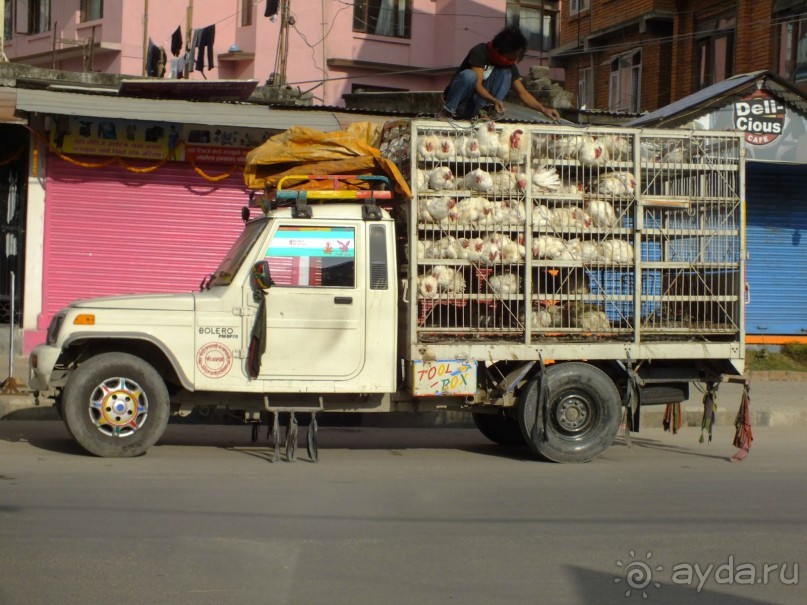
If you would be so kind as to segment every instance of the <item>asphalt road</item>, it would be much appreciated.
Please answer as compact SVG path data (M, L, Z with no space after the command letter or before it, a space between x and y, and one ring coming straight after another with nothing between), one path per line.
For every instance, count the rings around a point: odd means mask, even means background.
M401 429L327 428L320 431L320 463L307 462L303 447L298 462L271 462L267 446L251 444L247 427L171 426L161 443L140 459L101 459L82 455L58 422L0 422L0 605L61 604L395 604L632 603L664 604L697 603L744 605L807 602L805 545L807 541L807 443L803 429L758 428L753 449L745 462L730 463L732 430L719 427L712 445L699 445L697 429L685 429L677 437L652 429L634 437L632 451L622 441L589 465L558 465L534 461L523 451L498 448L468 429Z

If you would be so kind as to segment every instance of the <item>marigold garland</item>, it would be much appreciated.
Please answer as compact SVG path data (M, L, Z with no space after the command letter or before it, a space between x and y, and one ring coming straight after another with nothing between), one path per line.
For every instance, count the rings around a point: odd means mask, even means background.
M84 168L101 168L116 164L131 172L140 174L153 172L168 162L176 149L171 152L156 164L152 166L144 167L138 167L127 163L122 157L118 156L99 162L85 162L77 160L62 152L53 146L47 138L40 133L30 128L28 128L35 136L42 140L47 148L61 159L71 164ZM225 172L216 176L212 176L208 174L197 165L193 157L187 157L186 159L191 165L196 173L209 182L219 182L228 178L241 168L238 164L234 164ZM24 149L20 149L16 156L7 161L13 161ZM178 146L183 146L184 142L180 141Z

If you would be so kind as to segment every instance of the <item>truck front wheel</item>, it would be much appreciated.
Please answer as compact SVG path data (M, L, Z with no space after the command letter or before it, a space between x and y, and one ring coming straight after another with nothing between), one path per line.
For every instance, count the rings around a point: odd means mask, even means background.
M131 457L141 455L161 437L167 425L170 407L168 391L160 375L151 365L139 358L125 353L107 353L91 358L77 368L66 384L62 398L62 415L68 430L77 442L87 451L100 457Z
M588 462L609 447L615 440L619 427L621 402L618 390L611 379L602 370L586 363L571 362L550 366L541 378L546 381L547 394L542 411L537 408L542 379L530 381L522 391L517 409L518 421L525 439L532 450L540 456L551 461L569 463Z

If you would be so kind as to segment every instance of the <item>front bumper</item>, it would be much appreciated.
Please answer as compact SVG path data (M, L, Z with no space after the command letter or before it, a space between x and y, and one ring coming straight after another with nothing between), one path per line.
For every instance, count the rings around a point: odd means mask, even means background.
M48 391L51 387L51 379L55 365L61 353L61 348L45 345L38 345L31 353L29 357L29 388L33 391Z

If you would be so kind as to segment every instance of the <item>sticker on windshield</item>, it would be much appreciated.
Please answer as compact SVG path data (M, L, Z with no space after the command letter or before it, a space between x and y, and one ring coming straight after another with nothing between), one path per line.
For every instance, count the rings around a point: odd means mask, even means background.
M355 236L354 229L350 228L323 227L319 228L280 227L273 238L266 253L266 257L355 257Z

